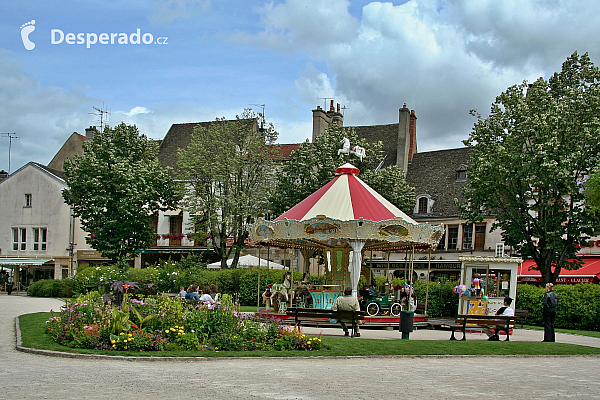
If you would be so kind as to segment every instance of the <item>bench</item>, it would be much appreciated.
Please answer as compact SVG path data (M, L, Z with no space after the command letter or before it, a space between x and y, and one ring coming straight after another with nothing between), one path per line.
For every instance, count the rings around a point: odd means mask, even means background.
M449 324L448 327L452 330L450 340L457 340L455 337L455 331L462 331L464 337L460 340L466 340L466 332L467 326L488 327L496 330L496 334L500 334L496 328L498 326L503 326L503 329L506 334L506 341L509 341L510 328L515 326L517 318L516 316L481 315L458 315L454 324Z
M515 316L517 319L517 323L520 323L521 327L522 329L523 327L524 321L526 320L529 312L529 310L515 310Z
M286 315L289 317L294 317L295 324L299 326L301 325L301 321L312 318L322 318L342 320L347 321L351 321L352 325L352 337L356 336L354 327L360 321L365 319L365 311L343 311L341 310L335 311L327 309L303 308L299 307L291 307L286 310Z

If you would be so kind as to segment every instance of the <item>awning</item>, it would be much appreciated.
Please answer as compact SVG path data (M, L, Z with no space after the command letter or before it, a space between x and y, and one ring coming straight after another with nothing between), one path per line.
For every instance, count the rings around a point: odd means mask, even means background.
M39 266L51 261L54 261L54 259L48 259L26 258L0 258L0 265L3 266Z
M582 258L582 267L577 270L568 270L562 269L559 277L557 278L556 283L580 283L593 282L595 277L600 277L600 258ZM539 283L544 282L540 272L533 269L536 265L534 260L525 260L518 268L518 282L532 282Z
M182 210L178 209L176 210L169 210L164 212L164 215L170 217L179 216L181 214Z

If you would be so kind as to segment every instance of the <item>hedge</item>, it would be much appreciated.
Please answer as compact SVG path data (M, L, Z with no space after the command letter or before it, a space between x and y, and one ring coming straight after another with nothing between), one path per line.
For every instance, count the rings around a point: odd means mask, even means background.
M69 298L73 297L76 284L75 280L69 279L62 280L47 279L36 282L29 286L27 293L28 296L39 297L58 297Z
M559 303L555 322L555 326L559 328L582 330L600 330L600 285L589 283L581 283L583 284L563 285L555 285L554 289L559 298ZM529 310L527 321L528 324L542 326L543 324L542 308L541 303L545 293L545 288L527 284L519 284L517 287L517 297L516 308Z

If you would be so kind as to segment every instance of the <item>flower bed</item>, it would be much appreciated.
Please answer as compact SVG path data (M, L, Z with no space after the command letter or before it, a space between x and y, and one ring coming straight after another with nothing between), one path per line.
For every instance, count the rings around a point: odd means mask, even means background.
M156 295L134 299L125 293L121 307L114 306L97 299L81 297L75 302L66 304L46 322L46 332L58 343L69 347L119 351L168 351L191 350L203 351L278 350L318 350L323 348L321 337L308 337L299 330L274 320L265 321L241 316L231 304L219 303L190 304L183 302L178 298Z

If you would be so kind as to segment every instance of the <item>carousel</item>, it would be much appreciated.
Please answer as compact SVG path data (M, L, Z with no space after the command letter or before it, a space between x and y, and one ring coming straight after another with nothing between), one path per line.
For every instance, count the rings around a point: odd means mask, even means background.
M304 259L304 274L306 278L310 258L318 255L325 264L326 284L310 286L307 279L289 290L289 303L296 299L298 306L311 306L315 308L330 308L345 287L352 287L353 295L360 298L358 283L362 271L364 251L406 252L413 261L415 250L435 248L444 232L443 226L416 222L370 187L359 178L359 169L348 162L338 168L334 179L273 221L260 219L248 229L251 240L258 246L300 249ZM309 292L311 296L307 299L300 294Z

